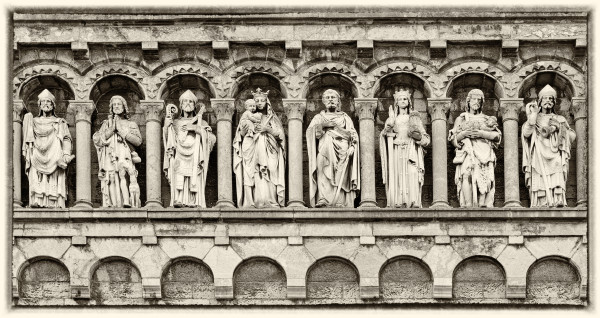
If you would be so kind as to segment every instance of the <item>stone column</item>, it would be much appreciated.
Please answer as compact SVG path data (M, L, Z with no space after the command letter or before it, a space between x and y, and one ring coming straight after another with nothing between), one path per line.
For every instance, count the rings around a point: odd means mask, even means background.
M286 113L288 122L288 137L287 156L288 160L287 164L288 170L288 207L305 207L303 199L304 190L303 187L303 134L303 118L306 108L306 99L283 99L284 109Z
M575 120L576 142L577 149L576 154L577 190L577 207L587 207L587 173L588 165L587 154L588 148L587 139L587 102L585 97L581 97L572 99L571 113L573 114Z
M361 178L361 200L360 207L376 207L375 176L375 133L374 116L378 101L378 98L355 98L355 107L357 115L359 118L359 130Z
M523 105L523 98L507 98L505 99L500 99L500 111L502 118L503 125L504 153L504 184L505 198L504 207L521 207L520 197L519 176L521 169L519 165L519 136L518 117L520 110Z
M232 117L235 110L235 99L228 98L226 99L211 99L211 105L217 117L217 143L218 181L218 196L217 207L234 207L232 182L233 176L232 145ZM238 189L238 191L243 191L243 189Z
M431 117L432 133L432 140L433 182L433 200L431 208L449 208L448 199L447 172L448 161L447 154L447 130L447 114L451 104L451 98L428 98L428 111Z
M95 107L94 102L90 100L70 100L68 106L75 115L76 137L76 152L75 156L76 162L76 199L74 207L79 208L92 208L91 197L91 155L92 153L90 145L91 141L91 117Z
M25 108L22 100L13 100L13 156L12 160L13 174L13 207L22 207L21 187L22 189L21 178L22 168L21 164L22 148L22 125L23 115Z
M162 208L161 193L161 186L162 168L161 159L163 155L161 152L162 134L162 130L161 113L164 108L164 100L141 100L140 103L141 108L144 112L146 123L146 191L147 195L145 207L152 208Z

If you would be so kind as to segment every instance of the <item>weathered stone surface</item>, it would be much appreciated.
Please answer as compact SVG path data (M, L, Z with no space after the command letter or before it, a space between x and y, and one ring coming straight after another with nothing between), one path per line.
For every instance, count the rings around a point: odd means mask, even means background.
M103 304L107 305L116 304L132 304L141 302L143 293L141 278L138 270L127 261L119 260L112 260L103 263L97 268L92 276L91 285L91 298L98 304Z
M359 238L314 238L310 237L305 239L305 246L310 253L317 259L329 256L336 256L349 259L353 256L359 246Z
M141 237L137 238L114 238L110 239L106 238L95 238L89 238L89 244L90 248L98 258L102 259L107 257L114 256L119 256L127 259L131 259L134 254L141 246Z
M210 270L206 265L194 260L183 259L174 262L166 269L162 277L162 297L168 299L203 299L214 298L214 279Z
M51 238L20 238L16 239L16 244L19 248L25 255L29 259L39 256L53 257L54 258L59 259L71 245L71 240L68 238L49 237Z
M546 299L554 299L555 301L559 299L573 299L579 297L580 285L580 279L576 269L565 261L558 259L549 258L540 261L533 265L528 273L527 280L527 298Z
M70 270L70 277L74 280L80 280L83 286L89 286L89 276L93 267L99 260L88 246L71 246L62 256L60 260ZM75 282L71 282L75 285L80 285Z
M406 257L402 257L390 261L382 268L379 281L381 296L385 298L432 298L433 283L433 279L429 270L424 264L412 258Z
M382 253L378 246L374 245L361 245L357 250L353 257L349 260L357 267L359 274L361 286L378 286L378 280L381 268L388 258Z
M39 260L28 265L22 272L20 279L21 283L20 288L20 296L23 298L55 298L70 298L70 282L68 270L61 264L55 261L49 260Z
M277 264L270 260L257 258L245 261L238 266L234 275L234 297L244 299L248 298L253 299L285 299L287 294L286 282L286 276L282 269Z
M434 245L422 259L429 267L431 270L433 278L451 278L453 274L455 267L462 259L459 254L455 252L451 245Z
M139 248L131 258L131 260L137 267L140 273L141 277L146 278L153 278L162 276L162 271L167 263L170 259L168 255L158 246L154 245L144 245Z
M456 269L453 278L453 296L456 298L478 299L497 298L505 298L506 290L505 291L506 282L503 270L489 258L480 258L477 257L463 261Z
M434 240L433 237L381 237L377 239L377 245L386 256L391 259L393 257L406 255L421 258L426 255L434 244Z
M536 258L531 253L528 249L523 246L508 245L497 258L498 262L502 265L506 273L508 284L511 285L511 280L516 278L518 282L523 282L531 265L535 262Z
M320 299L351 299L359 297L359 289L358 274L352 266L345 261L334 258L328 258L319 261L311 268L307 275L307 298Z
M483 255L495 258L504 250L507 244L507 237L454 237L451 244L456 252L464 259L472 256Z
M261 256L275 259L283 250L288 244L287 239L285 238L232 238L231 241L231 246L238 255L244 259L257 256Z
M190 256L199 259L203 259L212 247L214 246L213 239L209 238L169 238L165 237L159 239L159 245L164 252L172 259L184 256Z
M232 278L235 269L242 260L242 258L229 246L214 246L208 253L203 260L213 271L213 273L215 280L215 286L221 286L228 287L232 286Z
M580 241L580 237L528 237L525 241L525 247L538 259L546 256L550 256L554 255L558 256L569 257L574 253L578 243Z
M305 286L305 280L308 269L315 261L315 257L307 250L305 246L288 246L277 256L276 260L283 268L287 276L289 286Z

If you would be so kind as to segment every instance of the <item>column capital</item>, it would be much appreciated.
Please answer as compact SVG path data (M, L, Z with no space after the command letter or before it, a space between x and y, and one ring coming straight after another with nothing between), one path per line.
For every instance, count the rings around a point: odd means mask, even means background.
M95 109L94 101L90 100L69 100L69 104L68 108L75 114L75 122L77 123L81 121L84 121L91 124L91 117Z
M510 120L517 120L522 107L523 107L523 103L524 99L522 98L502 98L498 101L500 102L500 114L503 120L503 121Z
M146 122L156 121L155 122L161 123L161 113L164 108L164 100L140 100L140 106L144 113Z
M378 98L354 98L355 107L355 111L357 116L360 120L370 120L374 121L375 111L377 107L378 103Z
M576 97L572 98L572 104L570 110L571 113L574 117L575 121L577 121L581 119L584 119L588 117L587 110L588 106L587 103L587 99L584 97Z
M427 100L428 104L427 108L428 112L431 116L432 122L436 120L442 120L446 121L448 112L451 106L451 102L452 102L451 98L428 98Z
M23 100L14 100L13 103L13 122L22 123L23 117L23 115L25 108Z
M282 99L283 107L287 117L288 121L293 120L298 120L303 121L303 117L305 113L307 105L306 99Z
M233 114L235 110L235 99L231 98L216 99L210 98L211 106L215 113L217 118L217 122L224 120L231 122Z

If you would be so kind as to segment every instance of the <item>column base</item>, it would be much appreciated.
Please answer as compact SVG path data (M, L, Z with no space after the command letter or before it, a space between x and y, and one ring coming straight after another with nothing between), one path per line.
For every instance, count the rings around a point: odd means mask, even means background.
M287 207L298 208L306 208L306 207L303 201L295 200L293 200L288 201Z
M229 200L220 200L216 203L215 207L222 208L234 208L235 206L233 202Z
M581 201L577 201L576 206L579 207L588 207L587 200L579 200Z
M448 203L447 201L435 201L437 202L433 202L433 203L430 207L430 208L435 209L450 209L451 207Z
M506 201L503 206L505 208L523 208L523 207L519 201L516 201L512 200L510 201Z
M377 207L376 201L370 200L365 200L360 202L359 207L362 208Z
M74 205L73 208L80 209L92 209L93 207L90 201L84 200L77 200Z
M23 206L23 202L19 200L13 200L13 208L22 208Z
M144 207L147 208L163 208L162 203L162 202L154 200L147 200Z

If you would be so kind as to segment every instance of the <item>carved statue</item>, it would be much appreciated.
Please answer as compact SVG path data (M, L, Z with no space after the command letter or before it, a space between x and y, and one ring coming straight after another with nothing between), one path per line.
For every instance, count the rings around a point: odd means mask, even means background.
M55 97L46 89L38 96L39 116L34 118L31 113L24 114L23 123L23 145L22 149L26 164L25 169L29 182L29 206L33 208L41 207L64 208L67 196L66 179L66 170L69 163L75 157L72 153L72 141L66 120L55 116Z
M306 132L309 161L309 181L310 201L311 207L354 207L354 201L360 188L360 178L359 139L350 117L340 110L340 95L336 90L328 89L323 93L322 101L326 108L313 118Z
M238 207L253 208L284 207L285 175L285 134L280 120L272 109L268 96L268 91L264 92L259 88L253 93L255 108L250 102L246 102L247 110L243 115L237 128L233 142L233 162L234 172L236 176L237 196ZM255 120L260 118L260 122Z
M495 177L494 172L496 161L496 156L494 150L500 144L501 135L496 118L482 113L484 98L483 92L478 89L472 89L467 96L467 111L462 113L455 121L453 128L450 130L448 139L456 148L456 155L453 162L456 166L455 181L461 207L493 207L495 188Z
M394 105L389 107L389 117L386 121L385 126L380 135L380 147L383 177L383 182L386 186L387 202L387 207L421 207L421 191L424 179L424 148L430 144L430 137L426 132L418 113L414 111L409 90L400 90L394 94Z
M116 95L111 98L109 103L110 109L109 117L102 123L101 127L93 136L93 141L97 151L99 166L98 177L101 183L102 207L140 207L140 190L137 180L138 173L135 167L141 160L136 151L131 147L139 147L143 140L138 125L133 121L129 120L129 112L127 104L123 97ZM129 186L127 182L127 175L129 180Z
M205 193L206 181L209 163L209 157L216 140L211 128L206 121L202 120L202 116L205 111L204 104L196 111L197 98L192 91L188 90L179 97L181 110L179 119L173 119L173 114L177 111L177 107L171 104L167 106L165 122L163 129L163 138L165 150L163 168L170 184L171 192L170 206L178 207L199 207L206 208Z
M566 206L566 183L569 165L571 143L575 140L576 134L569 126L565 118L555 113L554 109L557 95L555 90L550 85L546 85L539 93L536 102L531 102L525 106L527 121L522 125L523 169L525 173L525 181L530 193L531 207L541 206L560 207Z

